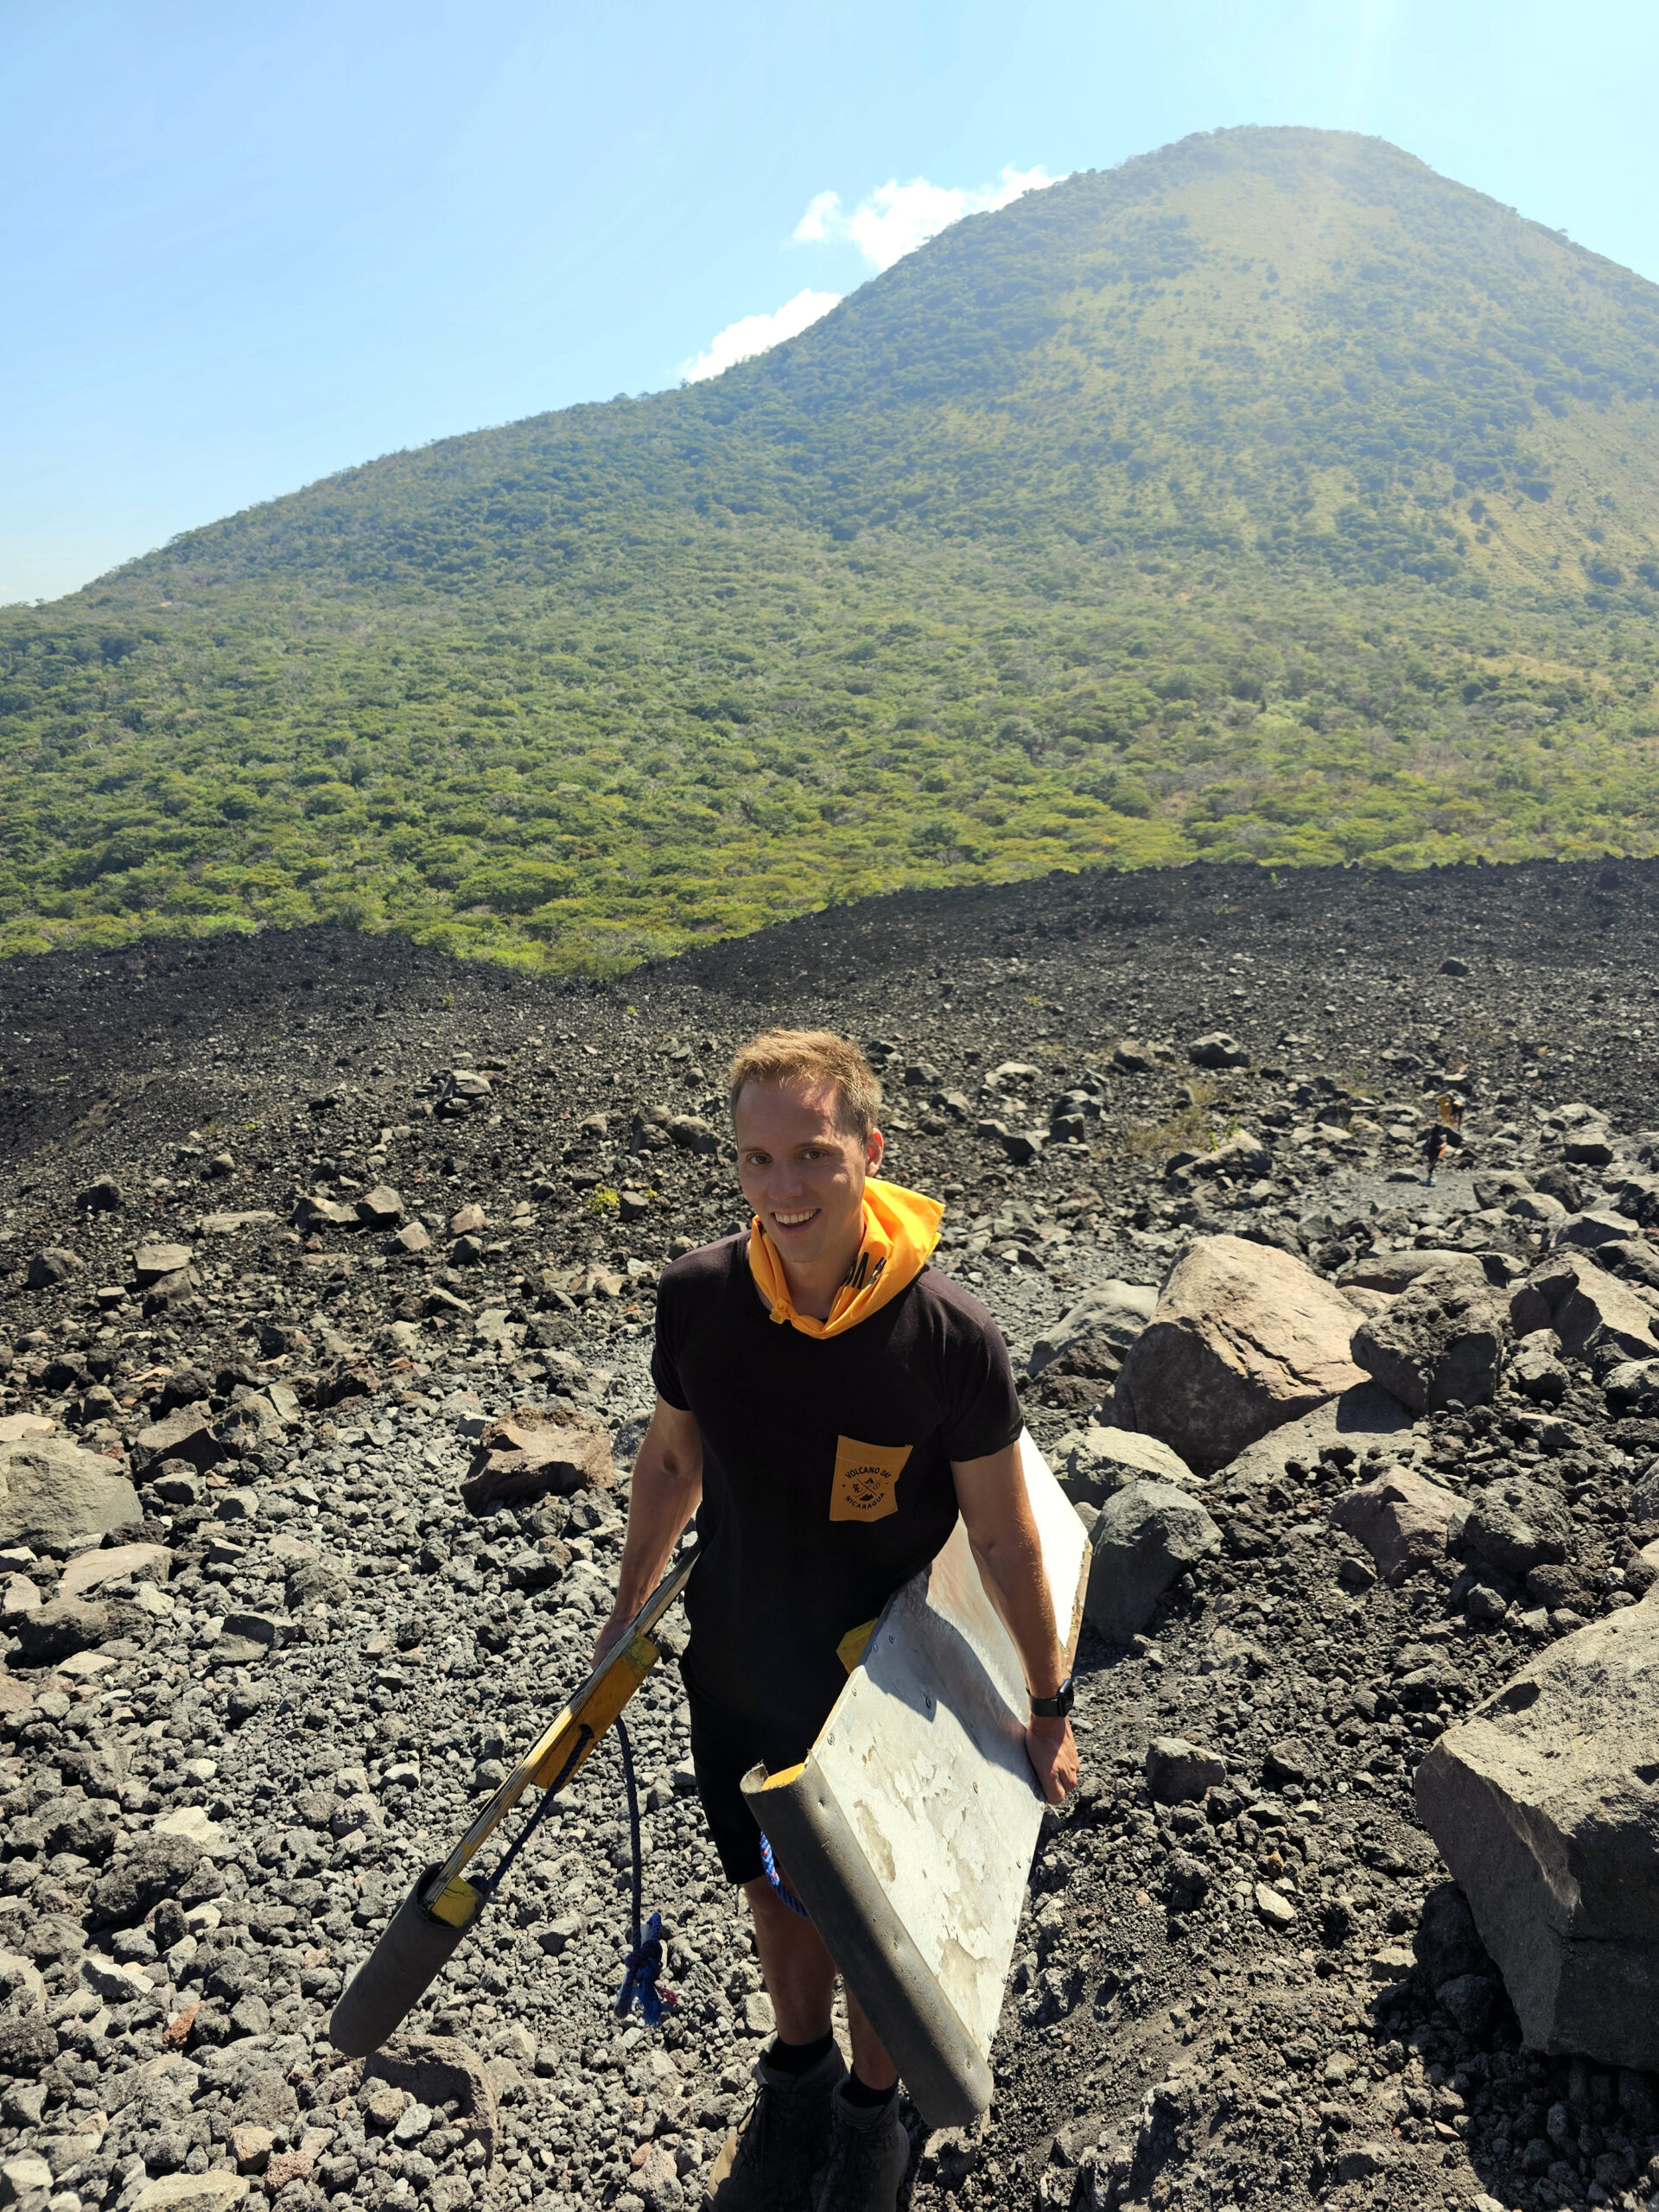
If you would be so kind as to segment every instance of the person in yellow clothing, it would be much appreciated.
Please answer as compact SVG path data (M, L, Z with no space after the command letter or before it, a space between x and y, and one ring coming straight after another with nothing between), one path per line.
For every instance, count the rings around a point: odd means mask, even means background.
M804 1760L847 1677L836 1647L940 1550L961 1514L985 1586L1021 1654L1032 1701L1027 1749L1048 1802L1059 1803L1078 1777L1059 1643L1017 1453L1022 1420L1005 1344L988 1313L929 1262L944 1209L937 1201L880 1179L880 1084L857 1047L831 1032L772 1030L741 1047L729 1071L740 1179L754 1217L748 1231L686 1255L664 1273L653 1353L656 1411L635 1465L615 1606L595 1645L600 1656L624 1633L696 1513L701 1556L686 1598L690 1634L683 1662L698 1791L726 1875L746 1893L778 2032L757 2064L758 2095L717 2166L712 2201L723 2212L891 2212L908 2160L892 2061L849 1992L853 2071L846 2073L830 2031L835 1967L819 1936L787 1898L786 1870L768 1869L740 1779L757 1762L773 1771Z

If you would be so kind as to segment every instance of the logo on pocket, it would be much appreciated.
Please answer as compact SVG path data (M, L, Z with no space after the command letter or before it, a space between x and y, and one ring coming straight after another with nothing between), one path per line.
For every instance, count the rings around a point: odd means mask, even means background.
M897 1513L896 1484L913 1447L907 1446L882 1446L839 1436L829 1518L832 1521L873 1522Z

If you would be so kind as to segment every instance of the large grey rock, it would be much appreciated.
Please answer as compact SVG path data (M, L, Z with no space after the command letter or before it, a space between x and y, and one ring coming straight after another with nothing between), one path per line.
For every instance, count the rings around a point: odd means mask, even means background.
M63 1437L29 1437L0 1446L0 1544L21 1544L60 1551L74 1550L113 1529L137 1521L142 1513L135 1487L107 1457L80 1449Z
M156 1583L165 1581L171 1571L173 1554L164 1544L133 1542L115 1547L84 1552L68 1562L59 1581L57 1594L64 1599L91 1596L110 1582L120 1580Z
M1230 1461L1249 1445L1365 1379L1348 1353L1357 1309L1303 1262L1281 1250L1226 1235L1196 1240L1173 1270L1160 1295L1154 1317L1127 1356L1116 1389L1116 1410L1123 1425L1160 1437L1193 1466L1212 1467Z
M404 1218L405 1205L396 1189L383 1183L353 1202L357 1218L367 1228L378 1230L394 1230Z
M168 1833L164 1836L147 1836L94 1881L90 1910L99 1925L141 1919L164 1897L176 1896L201 1863L201 1847L194 1837Z
M1478 1285L1460 1271L1433 1270L1423 1274L1383 1312L1368 1317L1353 1334L1352 1357L1404 1405L1417 1414L1442 1409L1453 1402L1465 1406L1487 1402L1493 1394L1508 1335L1508 1317L1503 1302L1483 1281Z
M1659 1174L1628 1173L1609 1178L1618 1211L1646 1227L1659 1226Z
M191 1248L170 1242L151 1241L139 1245L134 1255L134 1272L140 1285L154 1283L189 1268L194 1256Z
M1618 1414L1633 1413L1649 1417L1659 1413L1659 1357L1644 1361L1618 1363L1602 1375L1602 1385L1610 1408Z
M1194 1065L1212 1070L1248 1066L1249 1057L1248 1051L1230 1033L1216 1032L1194 1039L1186 1046L1187 1057Z
M446 2037L400 2034L389 2039L365 2061L365 2075L404 2090L418 2102L433 2109L446 2106L455 2107L454 2124L467 2139L477 2138L488 2157L493 2152L499 2122L497 2094L490 2067L477 2051L458 2039Z
M160 1421L148 1425L131 1437L129 1448L133 1470L141 1478L166 1460L184 1461L199 1471L206 1471L226 1455L205 1405L197 1403L177 1406Z
M584 1489L609 1489L614 1482L610 1431L595 1418L555 1405L549 1408L521 1407L508 1419L486 1425L475 1444L474 1460L460 1491L464 1503L476 1514L493 1503L571 1493Z
M39 1290L55 1287L79 1270L83 1263L73 1252L63 1248L47 1248L31 1257L26 1278L26 1287L30 1290Z
M1477 1498L1463 1525L1462 1540L1465 1548L1503 1573L1522 1578L1535 1567L1564 1560L1572 1527L1563 1504L1539 1484L1519 1478L1493 1484Z
M1154 1316L1159 1297L1151 1285L1135 1285L1113 1279L1084 1293L1056 1325L1036 1341L1027 1365L1033 1380L1064 1354L1085 1344L1100 1346L1116 1367Z
M1503 1210L1510 1218L1537 1228L1552 1229L1567 1218L1567 1209L1560 1199L1545 1192L1533 1191L1519 1194L1509 1200Z
M1409 1471L1399 1468L1376 1478L1336 1500L1330 1510L1331 1521L1364 1546L1375 1560L1379 1576L1395 1585L1444 1556L1451 1516L1462 1502L1452 1493Z
M1115 1427L1091 1424L1071 1442L1060 1459L1060 1486L1073 1503L1099 1506L1136 1479L1151 1478L1184 1488L1192 1486L1194 1475L1178 1454L1158 1439Z
M16 1633L25 1660L30 1665L50 1664L147 1625L147 1617L133 1604L73 1597L57 1597L43 1606L22 1615L16 1624Z
M1615 1211L1587 1211L1566 1216L1553 1227L1550 1241L1554 1247L1567 1246L1588 1250L1630 1238L1630 1219Z
M1659 1244L1649 1238L1641 1236L1598 1246L1595 1255L1599 1266L1637 1289L1659 1297Z
M1514 1347L1510 1360L1510 1375L1518 1389L1535 1402L1556 1403L1565 1395L1570 1378L1560 1357L1560 1342L1553 1329L1541 1328L1524 1335Z
M1150 1621L1160 1598L1182 1572L1220 1550L1220 1532L1210 1516L1191 1496L1172 1485L1153 1481L1136 1481L1109 1500L1090 1528L1091 1561L1084 1609L1087 1618L1109 1639L1127 1640Z
M1654 1313L1632 1289L1586 1254L1568 1249L1555 1253L1512 1290L1510 1318L1516 1332L1524 1334L1548 1326L1554 1328L1568 1356L1602 1362L1649 1358L1659 1354L1659 1338Z
M1455 1274L1472 1284L1484 1284L1488 1277L1477 1255L1433 1249L1367 1252L1342 1266L1333 1280L1344 1289L1357 1287L1394 1294L1403 1293L1424 1275L1438 1274Z
M1435 1743L1416 1773L1416 1807L1467 1898L1481 1940L1499 1968L1529 2046L1548 2054L1581 2054L1610 2067L1659 2069L1659 1605L1649 1599L1561 1639Z

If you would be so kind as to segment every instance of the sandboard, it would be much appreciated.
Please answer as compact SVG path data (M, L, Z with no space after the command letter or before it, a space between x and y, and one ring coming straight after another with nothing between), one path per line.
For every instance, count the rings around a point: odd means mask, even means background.
M1044 1806L1025 1751L1027 1694L1018 1653L983 1587L961 1521L931 1565L890 1599L804 1764L772 1777L759 1766L743 1779L744 1796L848 1984L882 2039L929 2126L963 2126L988 2107L993 2091L988 2063ZM1069 1663L1080 1626L1089 1560L1084 1528L1027 1432L1020 1452L1062 1643Z

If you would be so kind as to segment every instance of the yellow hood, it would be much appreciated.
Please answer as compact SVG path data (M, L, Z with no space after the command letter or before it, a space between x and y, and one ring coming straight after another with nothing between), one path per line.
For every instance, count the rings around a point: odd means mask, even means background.
M856 1257L834 1300L827 1321L798 1313L792 1303L781 1257L756 1217L751 1226L747 1258L754 1280L770 1304L772 1322L789 1325L811 1338L830 1338L853 1328L898 1296L919 1274L937 1244L944 1208L938 1201L884 1181L872 1180L866 1185L863 1204L863 1233Z

